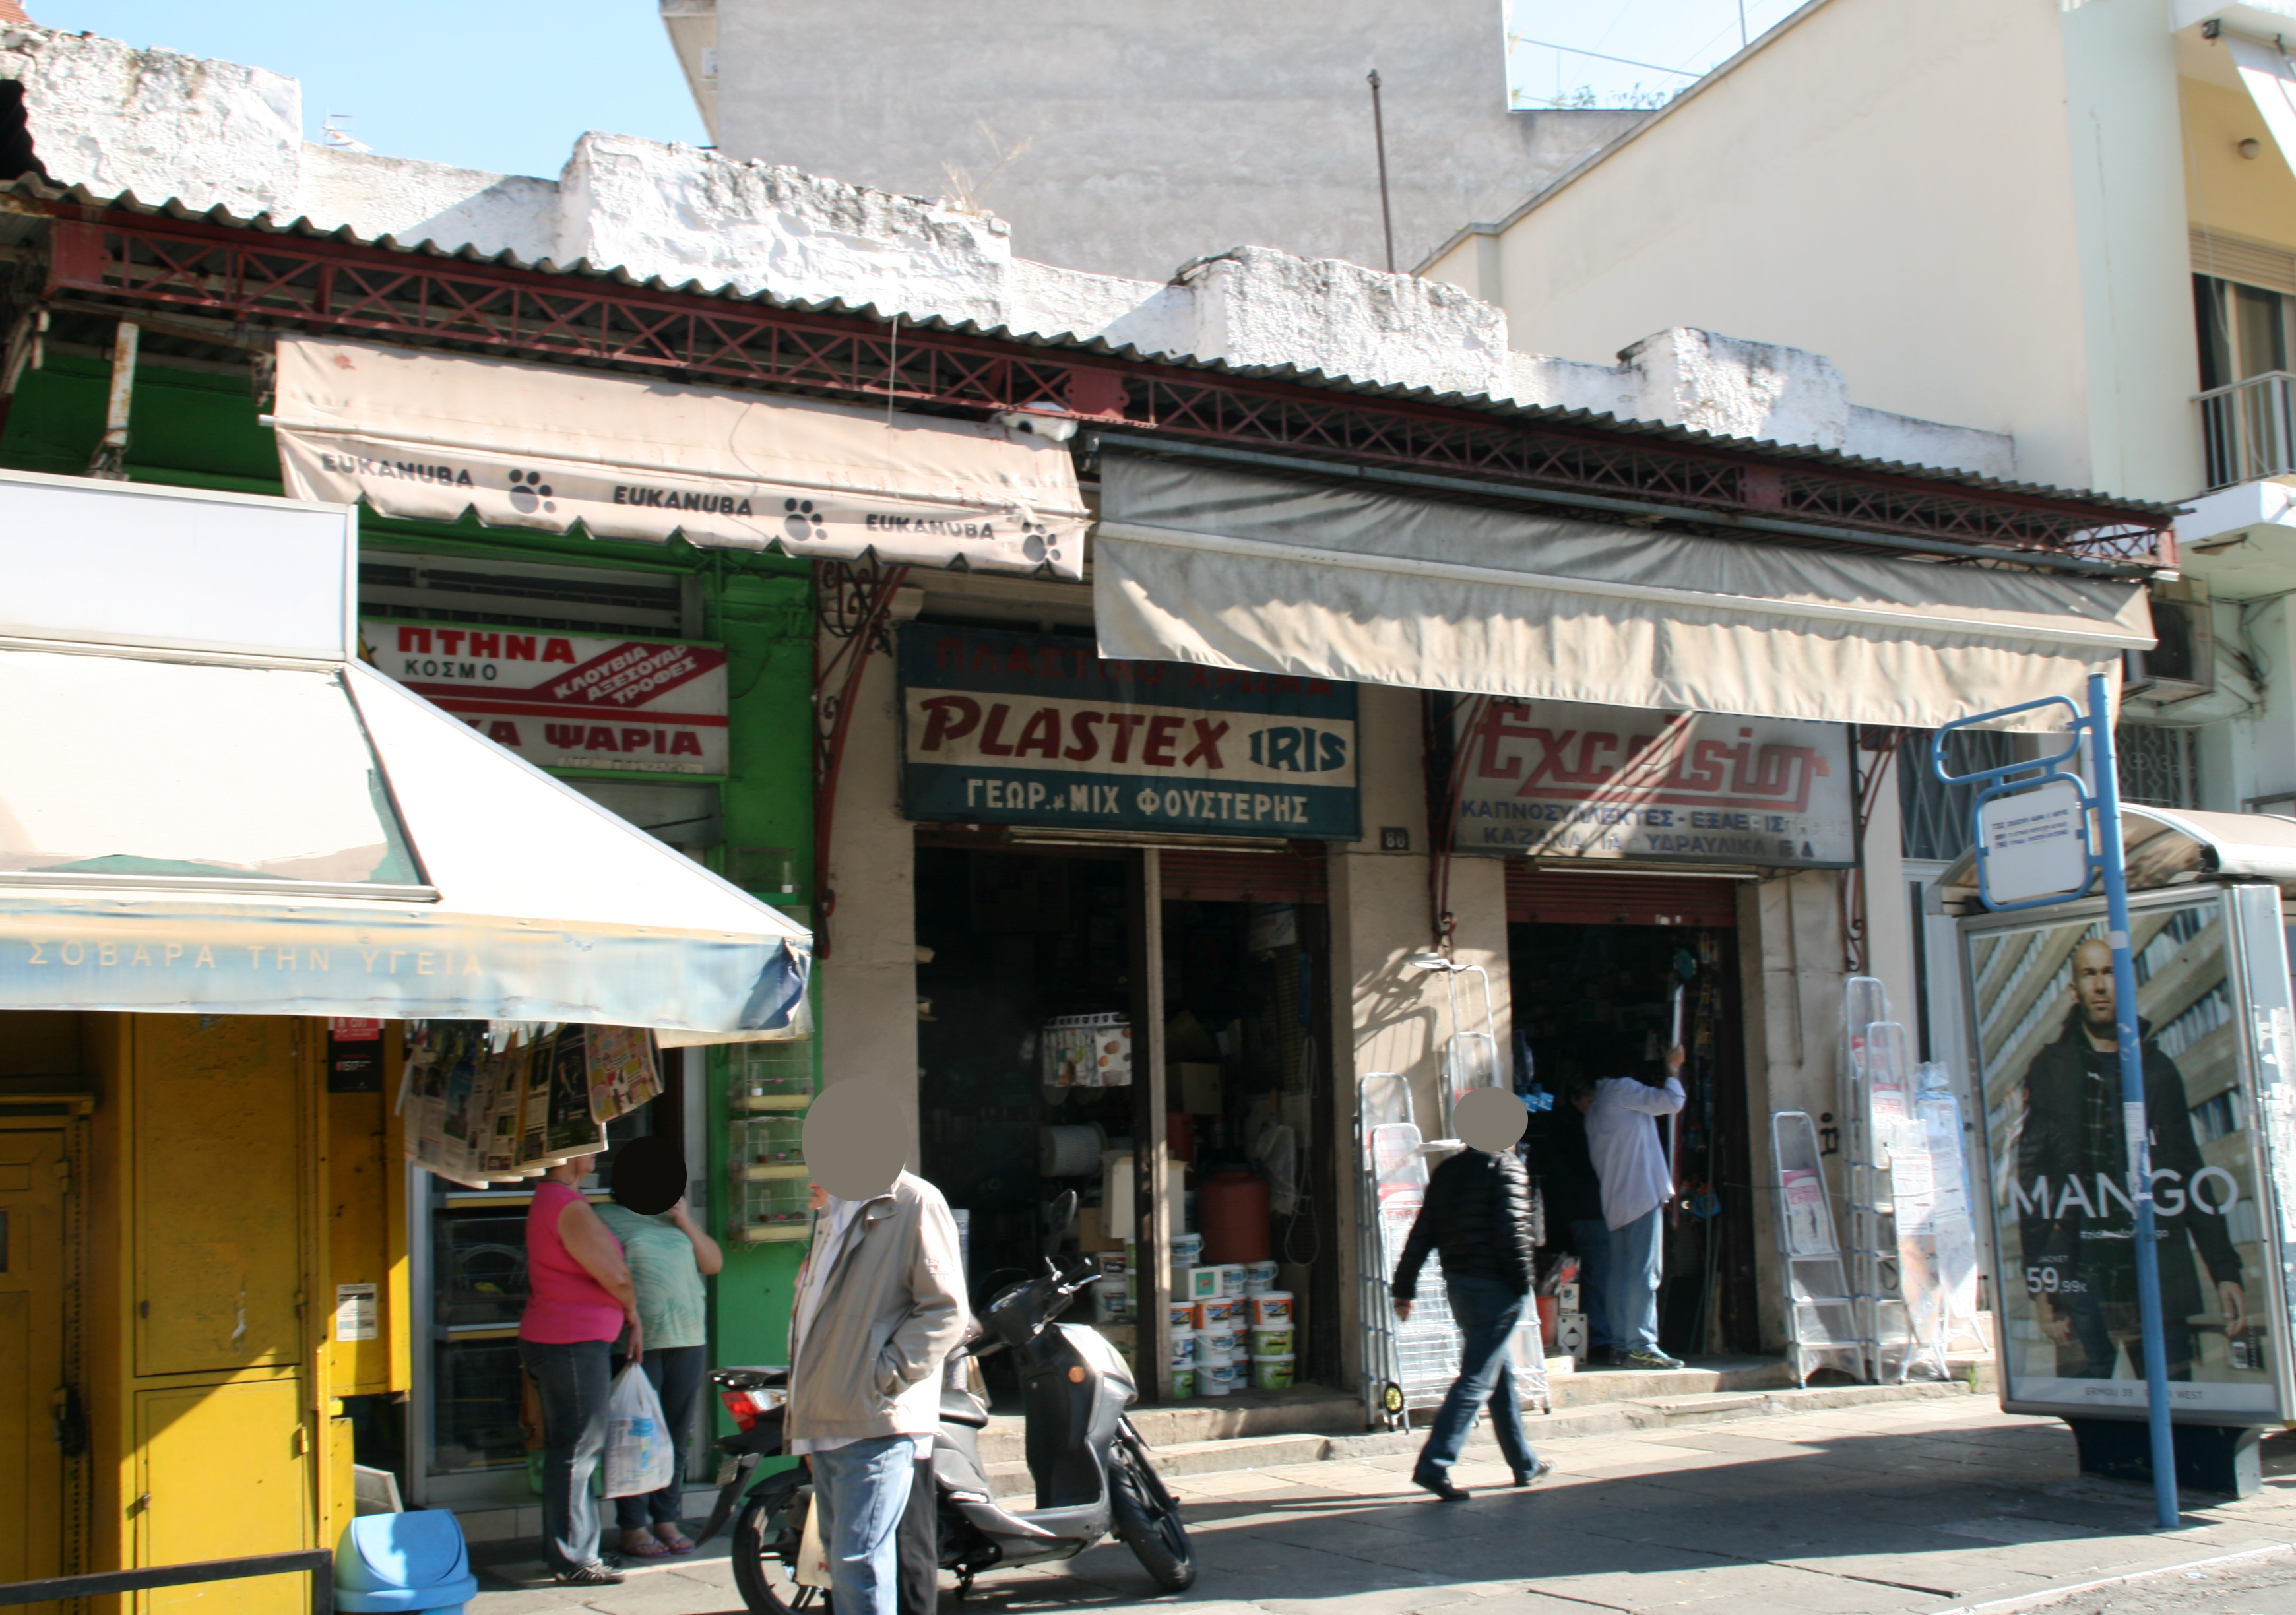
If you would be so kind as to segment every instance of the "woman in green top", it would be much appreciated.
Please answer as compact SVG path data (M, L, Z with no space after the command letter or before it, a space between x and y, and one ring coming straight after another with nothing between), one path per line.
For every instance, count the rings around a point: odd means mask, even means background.
M671 1481L656 1493L617 1498L621 1555L640 1560L692 1552L695 1545L680 1529L685 1472L707 1363L704 1275L718 1273L724 1260L719 1247L692 1218L684 1201L687 1171L682 1154L668 1138L646 1135L617 1150L611 1162L611 1203L598 1207L599 1215L621 1244L635 1285L645 1349L640 1366L659 1394L676 1455Z

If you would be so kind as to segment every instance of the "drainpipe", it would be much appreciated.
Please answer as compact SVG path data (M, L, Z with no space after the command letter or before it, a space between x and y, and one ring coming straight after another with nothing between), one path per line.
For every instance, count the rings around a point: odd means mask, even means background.
M140 339L140 326L125 320L119 324L113 346L111 372L104 433L88 464L88 474L97 479L127 480L124 464L129 440L129 425L134 377Z

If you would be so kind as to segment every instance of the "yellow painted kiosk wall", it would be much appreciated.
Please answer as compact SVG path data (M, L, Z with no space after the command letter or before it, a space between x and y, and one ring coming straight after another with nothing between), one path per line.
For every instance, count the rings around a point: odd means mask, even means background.
M88 1206L85 1390L91 1419L91 1542L80 1569L152 1565L332 1545L353 1513L348 1427L336 1398L390 1387L397 1311L388 1304L395 1250L390 1234L395 1160L381 1094L328 1094L324 1079L325 1022L289 1017L88 1015L82 1043L95 1098ZM337 1280L378 1285L377 1340L343 1343L333 1339ZM298 1576L230 1584L228 1607L255 1613L308 1610L307 1578ZM136 1610L217 1606L213 1586L142 1595Z

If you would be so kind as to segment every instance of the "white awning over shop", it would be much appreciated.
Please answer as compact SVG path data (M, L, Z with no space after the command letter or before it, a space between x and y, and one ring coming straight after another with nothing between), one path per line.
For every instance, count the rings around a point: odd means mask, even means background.
M794 556L851 561L873 554L887 562L1081 578L1086 513L1066 447L989 422L968 422L379 345L281 337L275 418L287 490L296 497L366 504L389 515L454 522L471 510L482 524L659 542L680 534L696 546L775 550Z
M1095 533L1095 608L1102 654L1452 692L1924 728L2053 693L2082 698L2088 673L2115 668L2124 651L2152 644L2145 592L2133 584L1841 554L1429 500L1403 494L1103 452L1102 519Z
M805 929L488 741L463 722L350 657L351 512L348 508L0 472L0 1007L572 1021L657 1028L671 1044L758 1034L800 1036L810 944ZM196 646L138 644L132 635L170 638L168 620L198 627Z

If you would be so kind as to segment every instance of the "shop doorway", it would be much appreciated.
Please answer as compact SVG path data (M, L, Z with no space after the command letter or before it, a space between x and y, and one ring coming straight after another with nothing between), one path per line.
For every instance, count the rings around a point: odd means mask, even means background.
M64 1303L66 1233L63 1217L65 1135L60 1129L0 1130L0 1584L61 1574L65 1499L64 1453L56 1433L66 1422L50 1399L66 1384Z
M1077 1238L1086 1251L1121 1250L1132 1230L1107 1226L1107 1158L1131 1152L1136 1127L1133 1072L1114 1086L1096 1067L1089 1082L1048 1080L1046 1030L1054 1022L1088 1018L1129 1025L1136 995L1136 859L1123 848L1001 849L920 842L915 866L922 1172L957 1211L965 1242L968 1286L976 1308L1003 1285L1039 1271L1049 1205L1065 1190L1075 1190L1084 1208ZM1114 1297L1095 1295L1098 1323L1119 1329L1128 1321L1119 1287ZM996 1384L1004 1360L1001 1353L984 1363ZM1078 1308L1069 1321L1093 1319L1093 1311Z
M1185 1226L1205 1237L1204 1260L1220 1262L1250 1256L1276 1263L1275 1289L1293 1298L1292 1378L1296 1385L1341 1386L1340 1281L1332 1221L1340 1144L1332 1132L1332 1067L1323 1031L1330 1025L1329 924L1322 853L1247 854L1168 851L1161 855L1164 1014L1173 1153L1189 1163L1194 1198Z
M976 1306L1041 1260L1047 1207L1066 1189L1083 1203L1077 1244L1086 1255L1119 1258L1137 1233L1129 1165L1108 1166L1145 1135L1149 935L1160 928L1168 1134L1184 1197L1172 1226L1205 1234L1208 1217L1234 1248L1277 1265L1275 1285L1300 1298L1292 1377L1336 1383L1338 1284L1331 1235L1330 1061L1321 1033L1330 1016L1322 854L1162 851L1156 928L1149 926L1144 859L1131 848L966 843L961 832L924 831L915 849L922 1171L943 1191L966 1234L968 1285ZM1060 1021L1124 1022L1136 1062L1121 1085L1054 1081L1046 1050ZM1138 1323L1117 1283L1071 1313L1132 1353ZM1002 1368L995 1357L983 1365L996 1390Z
M1568 1137L1578 1119L1565 1100L1575 1078L1658 1075L1672 1033L1675 988L1682 988L1687 1103L1675 1125L1676 1193L1668 1211L1660 1316L1660 1345L1677 1357L1755 1352L1759 1347L1753 1238L1751 1117L1743 1063L1734 882L1726 880L1509 870L1509 960L1519 1067L1526 1047L1538 1084L1558 1103L1530 1119L1529 1166L1547 1200L1547 1259L1573 1250L1572 1215L1587 1212L1584 1151Z

